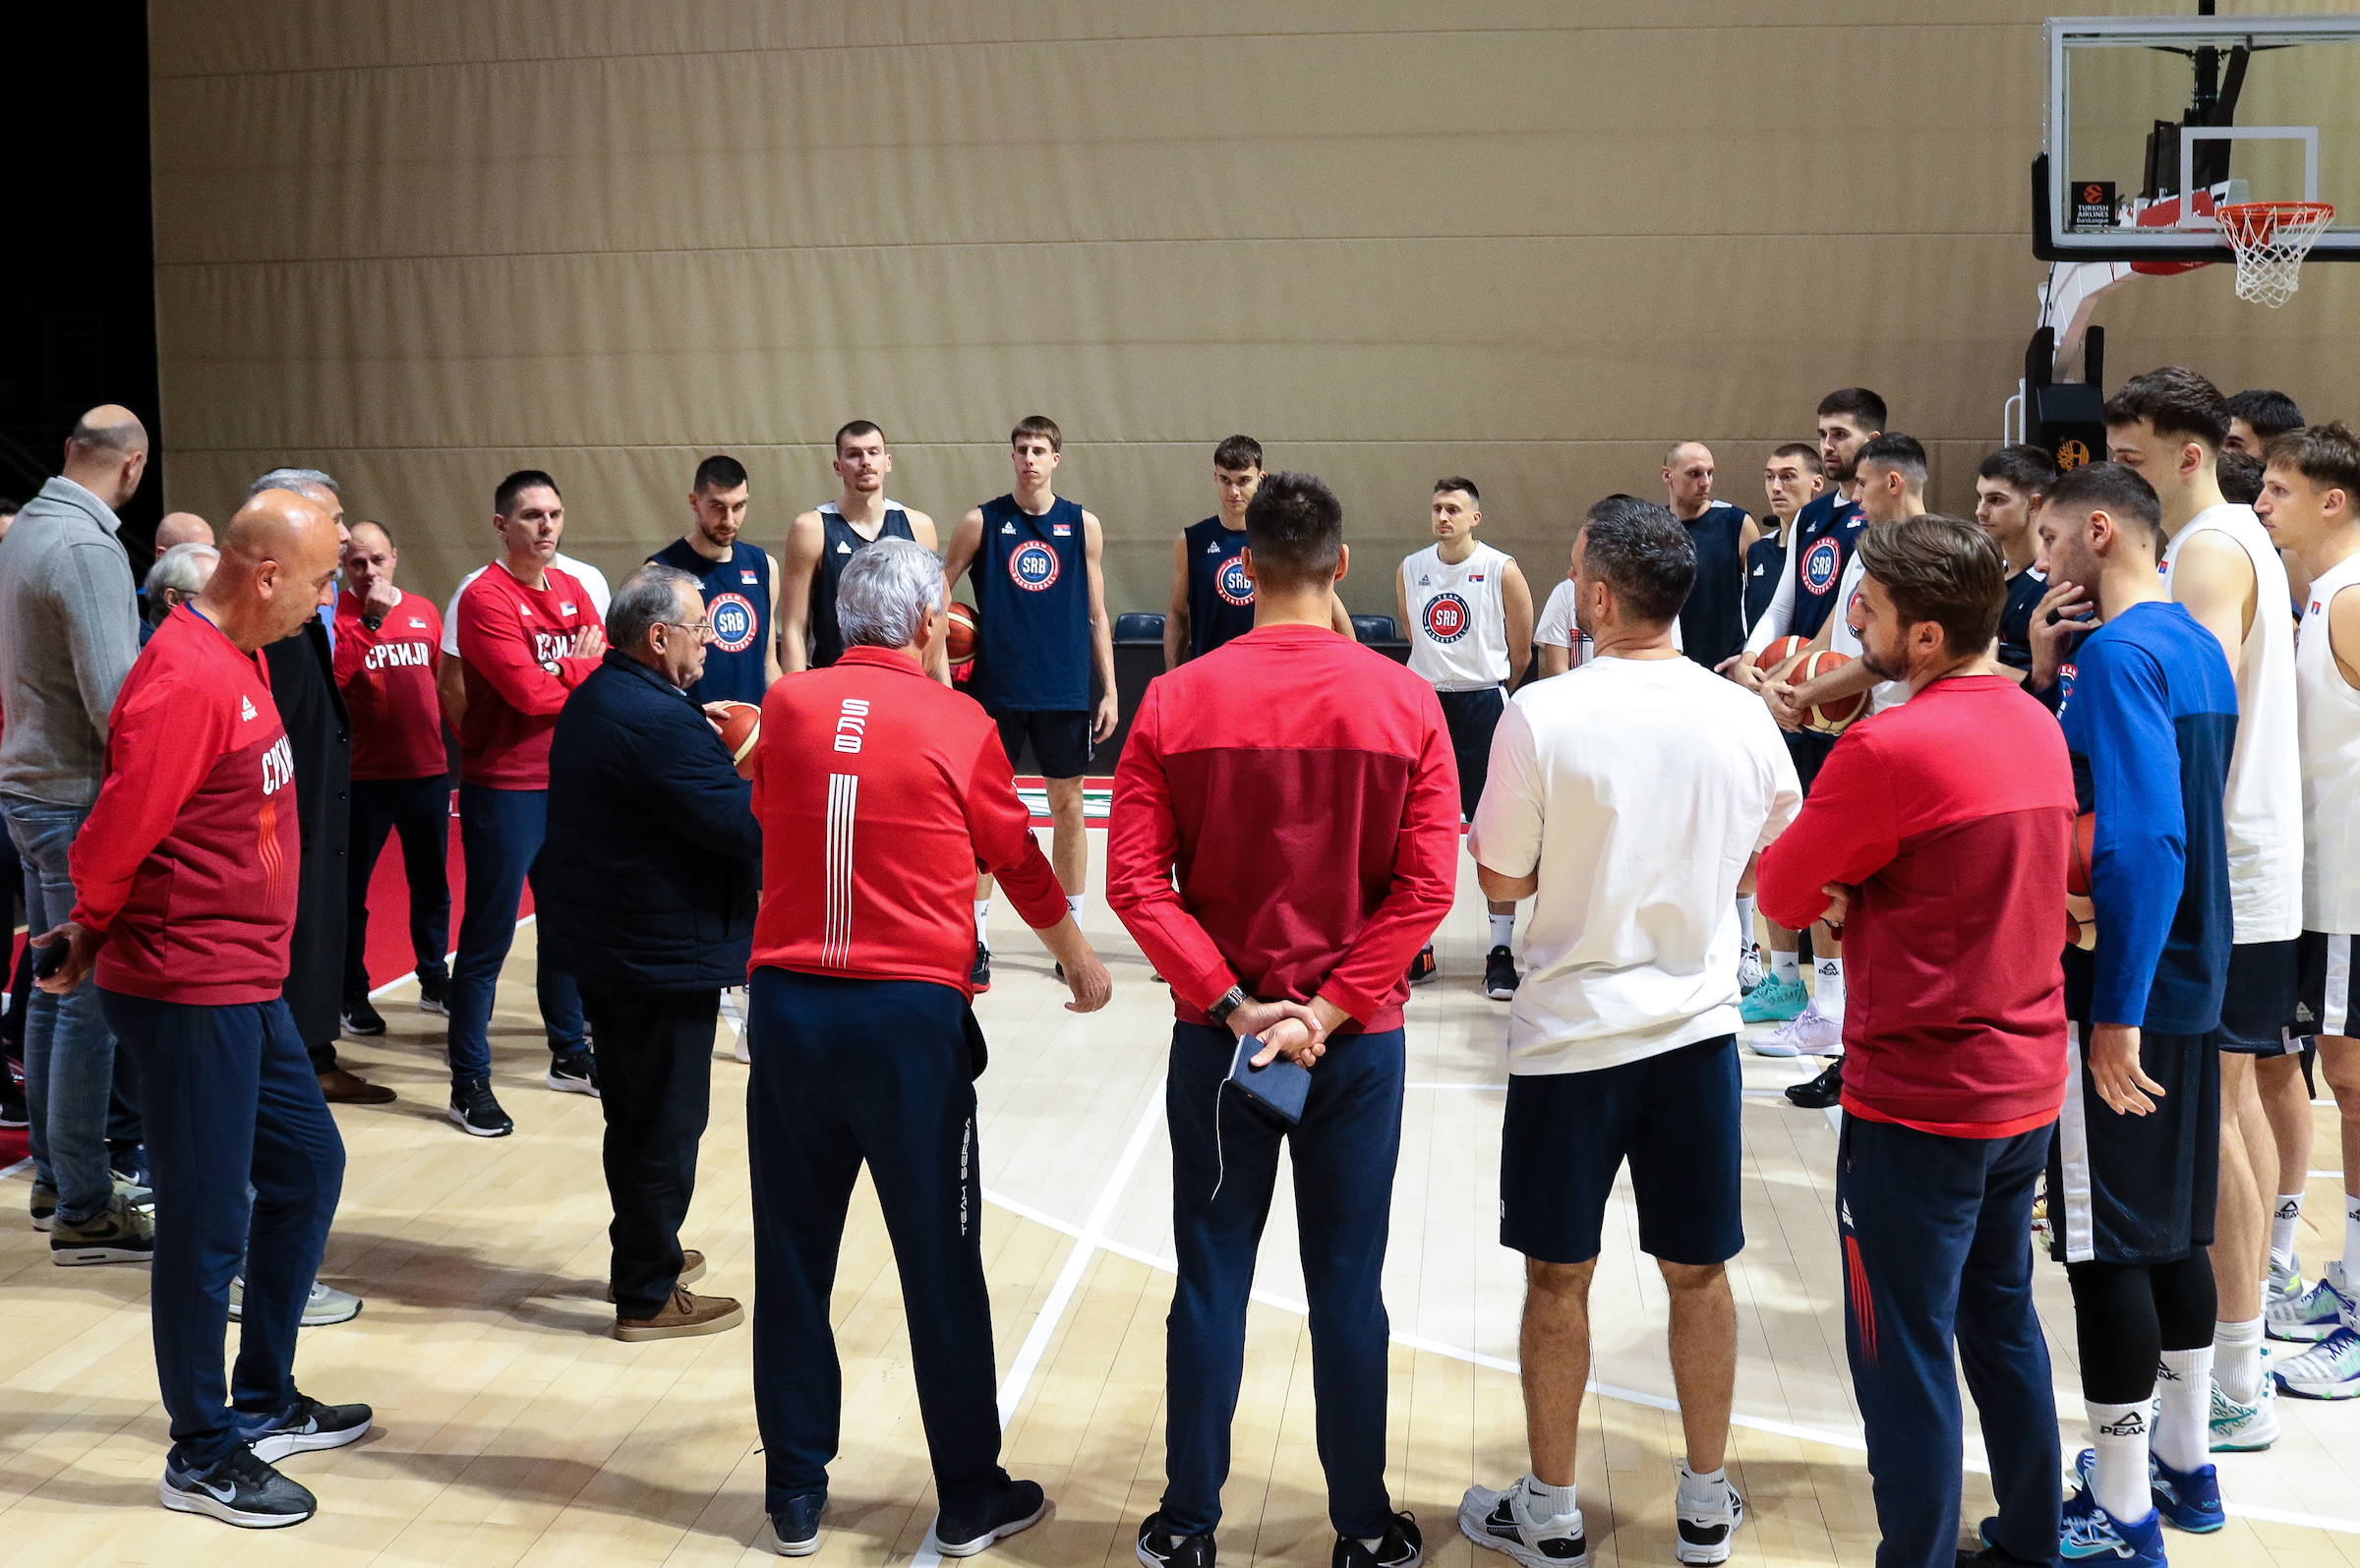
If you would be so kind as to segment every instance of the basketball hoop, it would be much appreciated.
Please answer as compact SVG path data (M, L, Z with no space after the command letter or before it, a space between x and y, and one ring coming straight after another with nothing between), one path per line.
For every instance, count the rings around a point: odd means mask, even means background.
M2278 308L2298 290L2301 263L2335 213L2331 203L2313 202L2271 202L2222 204L2213 213L2223 236L2236 257L2236 294L2243 300Z

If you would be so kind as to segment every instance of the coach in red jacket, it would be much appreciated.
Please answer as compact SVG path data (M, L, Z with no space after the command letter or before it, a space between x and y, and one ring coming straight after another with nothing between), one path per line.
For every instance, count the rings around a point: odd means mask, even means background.
M1278 472L1266 478L1248 509L1244 567L1255 586L1255 629L1151 683L1117 767L1108 852L1108 900L1175 997L1167 1093L1179 1279L1167 1330L1167 1489L1139 1534L1142 1560L1210 1566L1241 1373L1247 1299L1283 1141L1290 1140L1315 1356L1318 1446L1327 1477L1337 1568L1374 1568L1412 1560L1422 1544L1412 1516L1392 1513L1385 1481L1388 1322L1380 1288L1401 1116L1406 971L1453 901L1460 808L1456 769L1438 699L1428 683L1330 629L1332 585L1348 566L1339 502L1316 477ZM1313 1068L1308 1102L1292 1134L1223 1086L1240 1039L1250 1035Z
M1910 683L1910 700L1850 727L1831 751L1797 821L1763 854L1756 885L1763 913L1792 931L1823 916L1842 926L1854 976L1847 1012L1837 1191L1847 1289L1848 1344L1882 1534L1877 1568L1951 1568L1960 1525L1962 1435L1953 1343L1979 1411L2000 1514L1985 1524L1986 1562L2054 1563L2059 1525L2058 1428L2047 1353L2032 1296L2031 1202L2065 1094L2064 897L2076 796L2064 737L2048 712L2001 672L1989 656L2005 597L2005 560L1975 523L1925 515L1871 526L1856 546L1865 576L1848 614L1872 674Z
M79 899L69 922L33 940L68 943L61 969L41 985L62 993L93 970L109 1028L138 1061L158 1218L150 1310L160 1386L173 1441L159 1493L165 1506L258 1529L297 1523L315 1511L310 1493L266 1462L293 1451L337 1446L364 1435L373 1416L367 1406L324 1407L298 1392L291 1372L297 1329L340 1192L344 1149L285 1000L300 855L292 756L259 651L303 627L337 570L338 535L325 510L288 491L258 494L230 522L215 574L195 601L172 610L134 666L112 710L103 784L71 859ZM229 1284L246 1257L241 1345L229 1388L222 1379Z
M933 682L921 663L947 629L941 561L911 541L880 540L843 568L836 611L846 651L834 667L776 681L765 698L754 786L766 874L753 935L747 1106L756 1232L755 1395L767 1465L767 1505L782 1553L815 1550L842 1397L828 1307L848 1199L866 1160L900 1267L917 1393L939 1496L933 1534L945 1556L966 1556L1037 1521L1046 1507L1040 1486L1002 1471L990 1307L980 1253L980 1184L974 1125L980 1035L968 1009L974 954L972 896L977 865L995 876L1064 968L1075 1013L1102 1008L1111 986L1033 838L994 723L973 699Z

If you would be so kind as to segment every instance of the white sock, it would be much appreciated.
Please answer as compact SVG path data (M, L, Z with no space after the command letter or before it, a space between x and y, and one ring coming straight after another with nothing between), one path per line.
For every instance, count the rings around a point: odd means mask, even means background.
M2294 1260L2294 1240L2300 1218L2304 1193L2299 1192L2278 1194L2272 1227L2271 1244L2272 1259L2281 1267L2291 1267Z
M1749 896L1737 896L1736 902L1740 924L1740 936L1743 947L1749 949L1757 945L1756 922L1756 900Z
M1694 1504L1706 1507L1718 1507L1724 1502L1727 1480L1725 1467L1708 1473L1693 1473L1684 1457L1681 1462L1676 1500L1682 1505Z
M2155 1456L2174 1470L2186 1473L2210 1462L2210 1395L2215 1348L2209 1346L2193 1350L2163 1352L2157 1377L2158 1402L2152 1440Z
M1784 984L1800 984L1800 953L1794 950L1782 951L1773 949L1769 954L1773 978Z
M1086 895L1067 895L1065 899L1069 911L1078 925L1083 920L1087 900Z
M2360 1287L2360 1196L2347 1194L2345 1236L2343 1254L2343 1270L2346 1288Z
M1556 1486L1541 1482L1528 1472L1515 1489L1512 1510L1521 1523L1538 1530L1572 1514L1577 1510L1575 1485Z
M1844 1015L1844 984L1842 959L1837 958L1821 958L1816 960L1816 981L1813 993L1813 1005L1821 1016L1840 1022Z
M987 945L987 923L991 900L986 899L974 900L974 912L978 945Z
M1495 947L1507 946L1511 944L1514 916L1511 912L1507 914L1492 914L1488 916L1491 939L1491 945Z
M2090 1432L2095 1459L2089 1484L2095 1500L2110 1516L2127 1523L2145 1519L2153 1510L2149 1461L2150 1439L2148 1403L2106 1404L2085 1401Z
M2226 1396L2239 1404L2253 1404L2260 1397L2263 1374L2262 1352L2265 1319L2258 1317L2247 1321L2215 1321L2212 1373Z

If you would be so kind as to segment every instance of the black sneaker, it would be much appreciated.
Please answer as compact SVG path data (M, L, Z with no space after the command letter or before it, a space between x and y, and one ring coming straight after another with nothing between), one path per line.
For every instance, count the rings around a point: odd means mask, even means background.
M514 1131L514 1124L496 1100L487 1079L472 1079L454 1083L446 1116L465 1132L480 1137L497 1137L508 1135Z
M357 1441L371 1429L374 1412L368 1404L326 1405L299 1393L291 1407L249 1440L250 1450L261 1460L271 1463L292 1454L335 1448Z
M447 1001L447 978L421 977L419 981L419 994L417 1006L420 1012L446 1016L448 1012Z
M1825 1109L1838 1105L1841 1094L1842 1057L1837 1057L1819 1075L1804 1083L1786 1088L1786 1097L1797 1106L1809 1109Z
M29 1128L30 1123L28 1102L22 1088L5 1070L0 1070L0 1129L13 1130Z
M342 1029L346 1034L358 1037L372 1037L384 1035L387 1025L365 995L348 1000L341 1011Z
M1374 1552L1355 1538L1339 1536L1331 1555L1331 1568L1417 1568L1423 1559L1422 1538L1413 1512L1403 1511L1395 1513Z
M778 1555L808 1556L818 1549L819 1524L826 1505L826 1494L822 1492L790 1499L787 1508L770 1515Z
M1414 987L1432 981L1440 971L1433 947L1429 943L1413 959L1407 974L1408 983Z
M991 984L991 951L979 940L976 945L974 958L970 976L971 985L976 993L988 991Z
M1498 945L1493 948L1486 958L1485 989L1487 997L1493 1000L1511 1000L1520 982L1510 950L1506 945Z
M317 1512L317 1501L308 1489L284 1476L247 1447L241 1446L215 1465L202 1472L185 1472L168 1462L158 1488L159 1499L167 1509L207 1516L244 1529L276 1529L303 1523Z
M594 1058L589 1051L577 1051L554 1057L544 1082L554 1091L584 1094L594 1098L599 1095Z
M932 1527L936 1546L941 1556L961 1558L976 1554L998 1540L1027 1530L1045 1516L1050 1505L1038 1483L1028 1480L1006 1481L990 1520L955 1521L938 1512Z
M1143 1568L1214 1568L1216 1553L1215 1539L1211 1534L1181 1536L1171 1533L1162 1514L1154 1513L1142 1523L1138 1536L1136 1555Z

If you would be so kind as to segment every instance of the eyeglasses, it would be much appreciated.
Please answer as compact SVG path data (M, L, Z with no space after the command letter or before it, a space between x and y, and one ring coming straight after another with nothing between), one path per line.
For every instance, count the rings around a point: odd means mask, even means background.
M658 623L690 633L700 642L710 642L715 634L712 622L707 619L692 623L671 622L662 622Z

